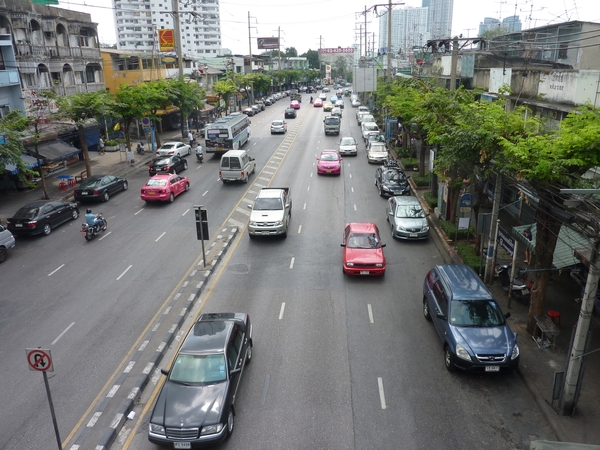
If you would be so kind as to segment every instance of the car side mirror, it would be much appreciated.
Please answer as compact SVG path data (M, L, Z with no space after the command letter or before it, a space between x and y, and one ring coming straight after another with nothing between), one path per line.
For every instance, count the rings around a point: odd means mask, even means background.
M407 180L408 179L412 177L409 175L406 176Z
M169 375L169 371L164 369L161 369L161 373L166 376L168 376Z
M507 319L511 316L511 315L510 311L509 313L508 311L507 314L506 312L504 316L506 320Z
M241 372L241 369L240 368L236 368L232 370L231 369L230 374L233 374L231 375Z
M381 244L382 249L384 247L386 247L386 244Z
M254 208L253 207L253 204L249 204L246 206L250 209Z
M341 247L345 247L346 245L343 243L340 244Z

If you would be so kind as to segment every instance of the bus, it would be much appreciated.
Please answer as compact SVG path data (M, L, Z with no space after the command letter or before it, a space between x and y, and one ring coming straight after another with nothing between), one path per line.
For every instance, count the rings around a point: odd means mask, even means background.
M250 120L245 114L237 113L233 113L218 120L211 124L207 125L205 132L205 151L208 153L224 153L230 150L238 150L250 139Z

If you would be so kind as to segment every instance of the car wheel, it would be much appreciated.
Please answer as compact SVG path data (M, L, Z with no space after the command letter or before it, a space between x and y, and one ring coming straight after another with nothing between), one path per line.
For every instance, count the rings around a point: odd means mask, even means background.
M43 227L43 234L45 235L49 235L51 233L52 229L51 225L48 223L46 223Z
M232 435L234 428L234 416L233 407L230 407L227 420L227 437L229 437Z
M188 169L188 165L187 161L184 161L183 168L183 170L187 170Z
M169 199L170 204L171 203L173 203L174 199L174 195L171 191Z
M8 252L6 248L2 247L1 249L0 247L0 263L2 263L6 261Z
M423 314L426 320L430 321L432 320L431 317L428 304L425 295L423 298Z
M449 346L446 346L444 350L444 360L446 368L449 372L453 372L457 369L456 368L454 361L454 356L451 351L450 352Z
M186 183L185 187L185 191L189 191L190 185L189 187L189 183Z
M250 340L248 345L247 354L246 364L248 364L251 362L252 358L253 343L252 340Z
M72 212L72 219L75 220L79 217L79 213L78 210L74 209Z
M244 183L248 183L249 179L249 174L246 174L246 176L243 181Z
M106 202L108 201L110 197L108 193L109 192L105 192L103 196L102 201Z
M188 149L187 157L188 156L192 155L191 154L191 145Z
M379 194L382 198L384 196L383 193L383 191L381 187L379 189Z

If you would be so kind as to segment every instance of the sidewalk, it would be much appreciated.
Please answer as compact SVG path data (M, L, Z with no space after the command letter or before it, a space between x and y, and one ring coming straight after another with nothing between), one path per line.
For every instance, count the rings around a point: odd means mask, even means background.
M519 374L550 424L558 441L585 444L596 444L592 447L600 449L600 359L600 352L591 354L585 358L582 387L574 416L564 416L552 407L558 405L558 401L552 401L553 394L554 376L556 372L566 370L569 347L580 311L580 303L574 300L579 297L581 288L570 276L568 271L557 271L549 283L544 307L546 311L555 310L561 313L560 333L556 338L555 349L540 348L526 330L529 307L524 305L513 299L509 309L507 294L496 280L489 288L505 312L510 312L511 316L508 321L513 331L519 334L518 342L521 354ZM460 258L442 233L439 220L431 213L430 220L436 232L434 236L450 256L453 262L461 263ZM588 353L600 348L600 334L592 330L588 344ZM509 230L515 219L507 212L501 211L499 216L502 226ZM497 263L511 263L512 257L501 248L498 250ZM411 186L424 205L423 192L428 188L417 188L410 178ZM517 258L521 269L525 269L524 250ZM600 330L600 318L594 316L591 327Z

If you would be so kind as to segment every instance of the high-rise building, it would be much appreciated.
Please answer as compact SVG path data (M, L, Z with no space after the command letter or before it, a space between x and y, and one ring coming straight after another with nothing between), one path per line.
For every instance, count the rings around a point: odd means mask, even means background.
M144 51L159 51L158 34L158 29L174 29L174 13L171 0L113 0L115 27L117 38L117 48ZM212 57L221 55L221 41L219 0L204 0L200 2L190 2L183 0L179 0L179 14L182 54L191 57Z
M451 38L452 19L453 13L453 0L422 0L422 8L428 8L428 19L427 30L429 33L430 39Z
M478 36L481 36L486 32L490 30L495 30L499 28L500 28L500 20L496 18L489 17L485 17L483 22L479 24L479 27Z
M505 29L507 33L518 32L516 31L521 31L522 28L522 24L520 20L519 21L519 16L511 16L504 18L502 21L502 28L504 28Z
M429 38L429 34L427 30L428 16L429 12L427 8L414 8L392 9L391 40L391 47L390 51L394 54L400 54L407 55L415 47L424 47ZM379 17L379 52L387 52L388 42L388 10Z

